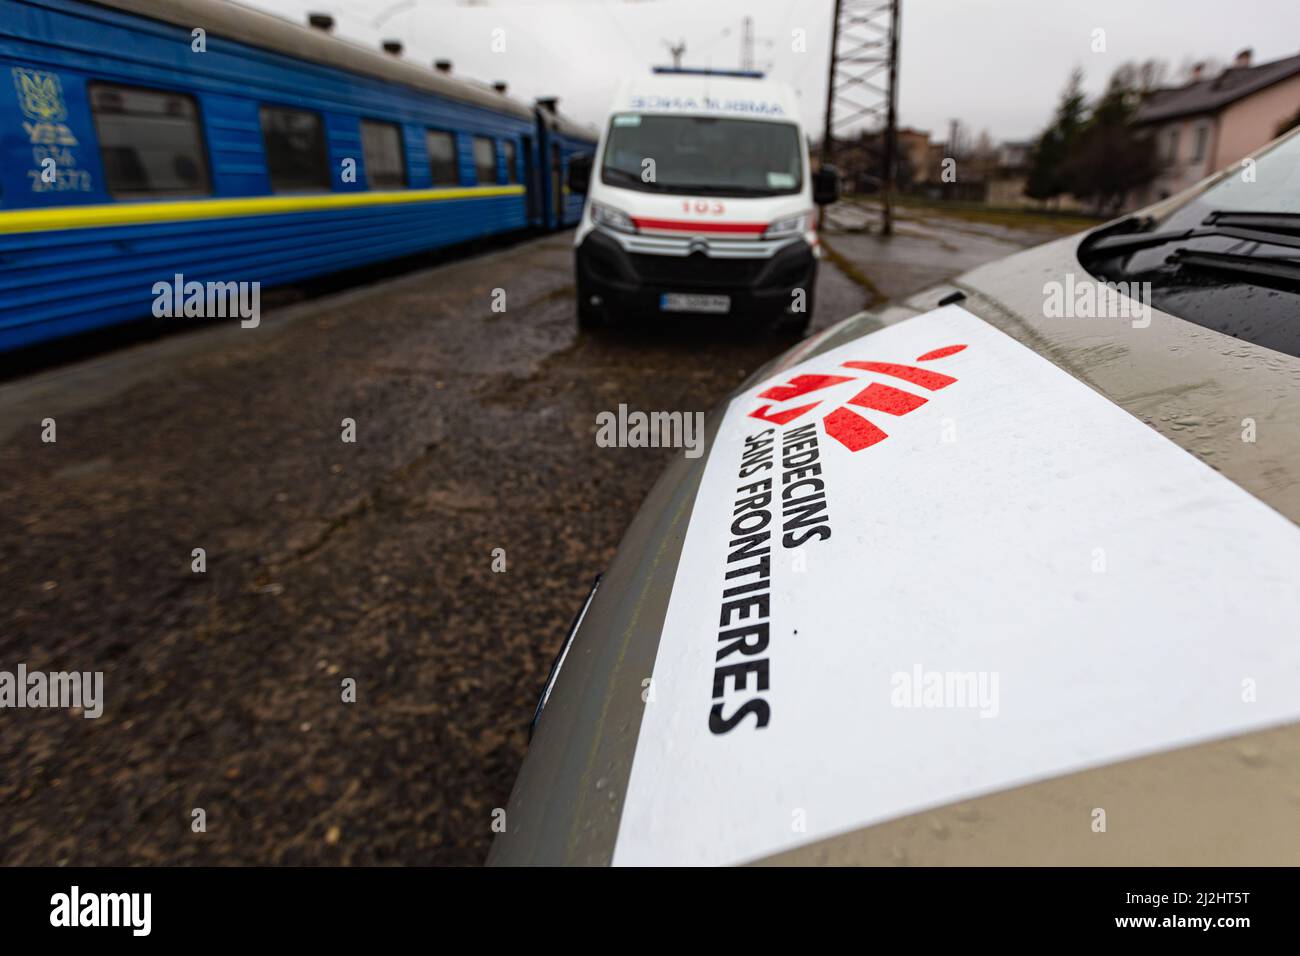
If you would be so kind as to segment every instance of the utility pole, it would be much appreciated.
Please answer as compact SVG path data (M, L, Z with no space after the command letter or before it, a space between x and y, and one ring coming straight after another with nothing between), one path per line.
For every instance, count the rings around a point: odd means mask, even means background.
M740 32L740 69L746 71L757 71L755 56L756 49L760 44L769 50L773 44L772 39L764 37L756 37L754 31L753 16L744 16L742 20ZM733 28L728 27L721 30L720 37L731 37Z
M893 223L893 192L896 180L897 132L897 84L898 48L901 0L891 0L891 22L889 34L889 57L888 102L884 149L885 175L881 186L882 204L882 235L891 235Z
M897 65L901 0L836 0L829 60L825 122L821 156L823 164L833 163L835 156L835 134L856 125L875 120L882 135L883 173L879 180L882 203L882 235L892 234L893 214L892 198L897 162Z
M827 95L825 109L824 131L821 148L821 165L825 166L833 164L833 112L839 30L841 16L842 0L835 0L833 15L832 34L828 60ZM824 229L825 224L826 206L818 206L818 230Z

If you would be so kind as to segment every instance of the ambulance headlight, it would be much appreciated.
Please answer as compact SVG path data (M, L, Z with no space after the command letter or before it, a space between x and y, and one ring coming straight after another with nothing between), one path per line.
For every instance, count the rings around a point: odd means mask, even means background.
M591 215L594 224L616 231L627 233L636 233L637 229L630 216L618 209L592 200L591 205Z
M775 221L768 226L764 233L764 239L775 239L801 235L807 230L808 215L805 213Z

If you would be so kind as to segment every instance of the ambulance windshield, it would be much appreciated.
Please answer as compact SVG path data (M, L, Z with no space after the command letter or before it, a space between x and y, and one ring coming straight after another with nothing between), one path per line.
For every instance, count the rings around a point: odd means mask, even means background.
M601 170L602 182L617 187L676 194L742 197L796 194L802 189L802 157L797 126L791 123L687 115L622 113L612 117Z

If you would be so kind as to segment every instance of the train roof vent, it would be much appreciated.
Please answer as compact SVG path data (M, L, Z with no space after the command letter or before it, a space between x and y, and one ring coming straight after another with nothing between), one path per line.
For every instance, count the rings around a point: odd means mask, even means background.
M536 99L537 105L545 109L553 114L557 113L558 109L558 97L545 97Z
M434 61L434 67L438 72L446 74L451 74L453 69L453 62L448 59L439 59Z
M504 81L495 81L492 85L493 89L498 93L504 95L506 94L508 87L507 83Z
M327 33L332 32L335 22L334 17L327 13L308 13L308 22L309 26Z
M403 51L403 45L401 41L389 39L382 42L382 47L385 52L396 57L400 57Z

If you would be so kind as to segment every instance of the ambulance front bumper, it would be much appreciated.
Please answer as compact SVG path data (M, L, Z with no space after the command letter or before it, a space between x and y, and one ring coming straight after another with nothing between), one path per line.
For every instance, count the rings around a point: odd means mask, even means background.
M808 244L800 236L774 243L740 243L714 244L677 240L656 244L638 236L622 241L599 229L591 231L575 251L579 294L614 318L668 314L664 307L664 296L688 296L726 297L729 304L726 314L743 320L766 320L789 312L799 293L810 299L816 278L817 260Z

